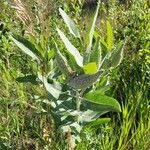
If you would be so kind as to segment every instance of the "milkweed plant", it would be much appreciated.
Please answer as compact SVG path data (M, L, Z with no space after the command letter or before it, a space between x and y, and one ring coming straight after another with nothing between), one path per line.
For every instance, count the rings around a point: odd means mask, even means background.
M20 36L10 32L10 37L13 42L25 53L31 57L35 61L37 68L36 75L31 75L23 77L19 77L20 81L26 81L25 78L28 81L35 80L35 82L38 82L43 85L44 89L48 92L48 99L51 104L51 108L50 112L53 119L58 130L70 136L67 136L67 141L69 146L73 149L80 140L80 134L84 126L85 127L93 127L100 124L110 121L110 118L101 118L101 115L111 111L116 112L121 112L121 108L119 104L115 98L110 97L105 94L106 91L109 86L109 71L116 68L121 62L123 58L123 54L125 43L125 41L122 41L116 45L114 45L113 40L113 33L112 28L108 20L106 23L107 33L106 32L107 37L106 41L102 39L95 30L96 20L98 15L100 4L100 0L97 5L97 8L91 24L90 28L85 36L81 36L79 30L72 19L65 13L63 9L59 8L60 14L70 33L74 38L78 40L81 46L78 46L78 50L70 41L62 30L56 26L55 29L59 37L57 38L51 38L52 46L48 52L47 50L41 51L41 49L30 41ZM48 67L48 63L49 61L53 62L53 66L49 72L42 68L44 66ZM62 46L63 46L66 47L62 50ZM52 53L54 53L54 57L52 57ZM63 45L60 47L60 43Z

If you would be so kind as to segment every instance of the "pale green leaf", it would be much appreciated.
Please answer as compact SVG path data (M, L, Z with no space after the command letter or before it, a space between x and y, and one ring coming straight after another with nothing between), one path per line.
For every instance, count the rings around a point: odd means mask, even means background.
M93 19L93 21L91 27L87 36L86 39L87 48L86 49L85 56L84 60L85 64L89 61L90 57L91 50L93 38L95 27L98 14L100 5L100 0L98 2L97 8Z
M100 44L100 39L98 38L97 37L95 45L91 53L90 60L90 62L96 62L97 68L98 69L99 69L101 61L102 61L102 52Z
M111 67L117 67L121 62L123 58L123 54L125 43L126 42L120 42L117 46L115 50L113 52L111 56Z
M62 74L66 75L66 77L69 77L71 72L71 69L66 59L61 53L58 48L57 44L55 42L55 49L54 47L55 53L55 55L56 61L58 65L59 70L63 73Z
M89 109L81 113L80 118L80 122L84 124L84 123L89 122L90 122L95 119L99 118L102 113L103 115L103 112L96 111L90 110Z
M76 37L80 38L80 34L79 31L74 22L60 7L59 10L59 11L64 21L69 29L70 33L74 35Z
M107 42L108 50L111 51L113 47L113 33L111 25L109 21L106 21L107 35Z
M75 89L83 89L81 90L88 88L89 87L99 79L103 72L102 71L98 71L97 73L91 75L85 74L80 75L71 79L70 78L69 86L73 87Z
M84 69L85 74L95 74L97 71L97 66L95 62L90 62L92 63L89 63L83 66L83 71Z
M11 35L10 36L10 37L17 46L24 52L31 57L33 58L31 59L38 61L39 62L40 61L38 57L39 56L39 52L38 51L33 44L24 38L18 35L13 34Z
M58 28L57 27L57 31L59 35L66 47L68 51L72 56L73 54L73 56L75 59L77 64L81 67L83 66L83 58L80 54L79 52L71 43L61 30Z
M102 60L100 66L101 69L109 69L111 66L110 55L111 57L111 52L107 52L107 53Z
M38 73L38 77L43 83L45 88L54 98L58 99L61 93L61 87L58 83L52 84L48 83L47 78L39 74Z
M69 53L68 58L67 60L69 65L74 72L75 73L81 74L79 73L83 72L83 68L78 65L74 57L72 57L74 56L70 54Z

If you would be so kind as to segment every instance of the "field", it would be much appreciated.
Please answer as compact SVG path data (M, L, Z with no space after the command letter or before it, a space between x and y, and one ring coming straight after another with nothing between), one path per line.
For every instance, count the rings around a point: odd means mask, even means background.
M150 150L150 20L150 4L149 0L128 0L122 1L112 0L107 2L103 1L85 0L28 0L1 0L0 9L0 150Z

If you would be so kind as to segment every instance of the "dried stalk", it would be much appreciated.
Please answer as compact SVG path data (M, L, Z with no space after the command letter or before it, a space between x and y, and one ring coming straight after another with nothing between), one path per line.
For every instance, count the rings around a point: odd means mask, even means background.
M34 27L33 22L30 11L28 10L27 9L27 8L24 3L20 0L15 0L13 1L14 5L14 6L11 7L14 8L15 8L17 17L18 17L25 27L25 33L29 34L27 33L33 34L34 32Z
M39 19L42 32L44 35L49 34L49 27L48 29L49 21L50 13L52 10L52 4L49 3L52 2L48 0L42 1L44 0L37 0L38 13L37 16L38 14L38 19Z
M74 148L72 144L72 137L71 130L72 129L68 130L67 135L67 140L68 146L68 150L74 150Z

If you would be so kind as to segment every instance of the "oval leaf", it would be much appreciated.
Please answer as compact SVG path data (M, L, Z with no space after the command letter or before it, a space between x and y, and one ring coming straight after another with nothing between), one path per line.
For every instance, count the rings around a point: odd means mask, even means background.
M120 112L121 110L120 104L117 101L117 100L111 97L109 97L105 95L100 94L99 91L93 91L95 92L88 93L84 96L84 100L88 101L87 102L87 106L90 110L91 109L95 111L97 111L100 110L98 111L104 110L108 112L111 111Z
M117 46L115 50L113 52L111 56L111 67L117 67L121 62L123 58L123 54L125 43L121 42L117 45Z
M73 87L75 89L85 89L92 85L93 83L97 81L102 73L102 71L99 71L95 74L90 75L84 74L79 76L71 79L69 83L69 86Z

